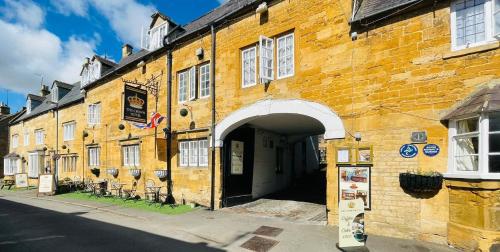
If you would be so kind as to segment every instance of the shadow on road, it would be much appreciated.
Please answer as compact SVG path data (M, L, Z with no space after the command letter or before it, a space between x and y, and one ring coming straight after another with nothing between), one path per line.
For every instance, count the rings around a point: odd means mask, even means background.
M178 240L116 225L80 217L83 212L66 214L0 199L0 251L98 251L135 251L139 252L148 251L208 251L212 252L224 251L219 249L208 247L206 243L191 243ZM168 229L168 222L164 226Z

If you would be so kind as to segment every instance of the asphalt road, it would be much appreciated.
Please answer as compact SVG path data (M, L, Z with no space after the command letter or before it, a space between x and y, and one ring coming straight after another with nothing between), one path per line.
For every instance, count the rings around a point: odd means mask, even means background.
M69 252L80 251L134 251L138 252L153 251L223 251L215 248L208 247L203 243L190 243L120 226L80 217L79 215L85 214L86 212L66 214L0 199L0 251L65 251Z

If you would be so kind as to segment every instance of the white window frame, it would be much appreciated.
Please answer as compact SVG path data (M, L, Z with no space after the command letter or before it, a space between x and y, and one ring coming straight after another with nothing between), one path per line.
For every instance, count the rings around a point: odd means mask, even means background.
M59 98L59 94L58 90L59 91L57 86L54 86L52 90L51 99L52 97L52 102L53 102L57 103Z
M30 138L29 131L27 131L24 133L24 137L23 142L24 146L28 146L30 142Z
M63 124L63 141L69 141L74 140L74 137L76 129L76 122L72 121L73 122L68 122Z
M261 35L259 41L259 49L260 71L260 76L261 82L265 83L274 80L274 40Z
M19 136L18 134L14 134L13 136L12 134L12 148L17 148L19 145Z
M294 33L291 33L277 38L276 42L277 52L277 60L276 58L277 64L277 77L278 79L282 79L294 76L295 74L295 38ZM285 68L285 72L287 67L286 62L284 66L280 64L280 59L281 57L285 57L285 62L286 60L286 42L287 38L290 38L290 36L292 40L291 59L291 73L287 73L283 75L280 74L280 68L283 67ZM284 40L285 50L285 55L281 54L279 45L281 40Z
M38 178L38 177L40 174L43 167L44 159L42 155L40 153L36 152L33 152L28 154L28 177L31 178Z
M38 145L43 145L44 143L44 130L42 129L38 129L34 131L35 137L35 144Z
M140 166L140 148L138 144L134 144L136 145L126 145L122 146L122 160L123 166L130 168L136 168Z
M195 100L197 96L197 92L196 73L196 67L194 66L189 69L189 91L188 89L189 96L189 100L191 101Z
M256 46L254 46L241 51L241 70L242 88L246 88L254 86L257 84L257 50ZM251 69L253 66L254 70L253 83L250 78L247 83L247 77L245 73L246 60L249 60L248 64L250 75L247 76L252 78L251 73ZM254 60L253 64L251 63L252 55ZM250 56L246 57L246 55L248 52Z
M100 148L98 147L88 147L88 166L91 168L99 167L100 165Z
M4 158L4 175L7 176L11 176L17 174L15 173L20 173L22 172L21 165L21 160L18 158Z
M463 49L475 47L491 43L496 41L494 34L494 11L493 13L494 5L494 1L500 1L500 0L485 0L484 5L484 20L485 40L477 42L463 45L457 45L457 10L456 6L457 2L460 2L464 0L454 0L451 3L450 11L451 10L450 16L451 20L450 22L451 34L451 42L452 46L451 47L452 51L462 50Z
M199 139L195 140L179 141L179 166L182 167L200 168L204 168L208 167L208 141L205 139Z
M489 134L490 136L489 127L489 114L482 114L479 116L473 116L457 118L449 121L448 136L448 141L449 145L448 152L448 172L443 175L449 178L474 179L482 179L486 180L493 179L500 179L500 173L493 173L489 172ZM457 122L461 120L469 119L472 118L479 118L478 133L479 144L478 161L478 171L457 171L455 156L456 151Z
M493 10L492 20L493 30L493 36L498 40L500 40L500 26L498 30L496 30L496 22L500 23L500 0L493 0L496 1L492 6ZM498 16L498 20L497 18Z
M162 24L151 29L150 29L149 33L148 50L153 51L162 47L163 47L163 39L166 34L167 34L168 30L168 22L166 22Z
M31 113L31 99L28 99L26 103L26 113L29 114Z
M202 98L206 98L210 96L210 69L210 63L202 64L199 68L199 97Z
M181 103L185 103L188 99L189 94L188 92L188 88L189 70L187 71L179 72L178 75L178 102Z
M63 170L63 172L76 172L77 168L77 162L78 156L74 155L65 155L67 156L62 156L60 160L61 160L61 166Z
M101 69L102 65L100 61L96 60L93 61L85 66L82 72L81 81L81 86L83 87L97 80L101 77Z
M88 106L87 121L89 125L97 125L101 123L101 103L96 103L92 104L89 104Z

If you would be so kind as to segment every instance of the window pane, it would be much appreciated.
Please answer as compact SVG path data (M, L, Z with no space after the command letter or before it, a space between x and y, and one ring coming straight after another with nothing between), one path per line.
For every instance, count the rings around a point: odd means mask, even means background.
M500 153L500 134L490 134L489 137L489 152L492 153Z
M489 131L500 131L500 113L494 113L489 116Z
M461 156L473 154L478 154L479 147L478 138L479 137L472 137L468 138L460 138L456 139L457 146L456 153L457 156Z
M500 155L490 155L489 158L489 172L494 173L500 173Z
M456 166L458 171L477 171L478 169L478 156L462 156L460 157L456 157Z
M460 134L473 132L477 132L478 130L478 118L471 118L469 119L461 120L457 122L457 133Z

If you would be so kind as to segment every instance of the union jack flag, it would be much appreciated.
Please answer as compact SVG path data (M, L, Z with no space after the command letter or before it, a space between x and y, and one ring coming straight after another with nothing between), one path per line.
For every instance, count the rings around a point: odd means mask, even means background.
M153 112L151 116L151 119L149 123L147 124L134 124L135 127L142 129L148 129L157 128L160 123L166 118L160 114L156 112Z

